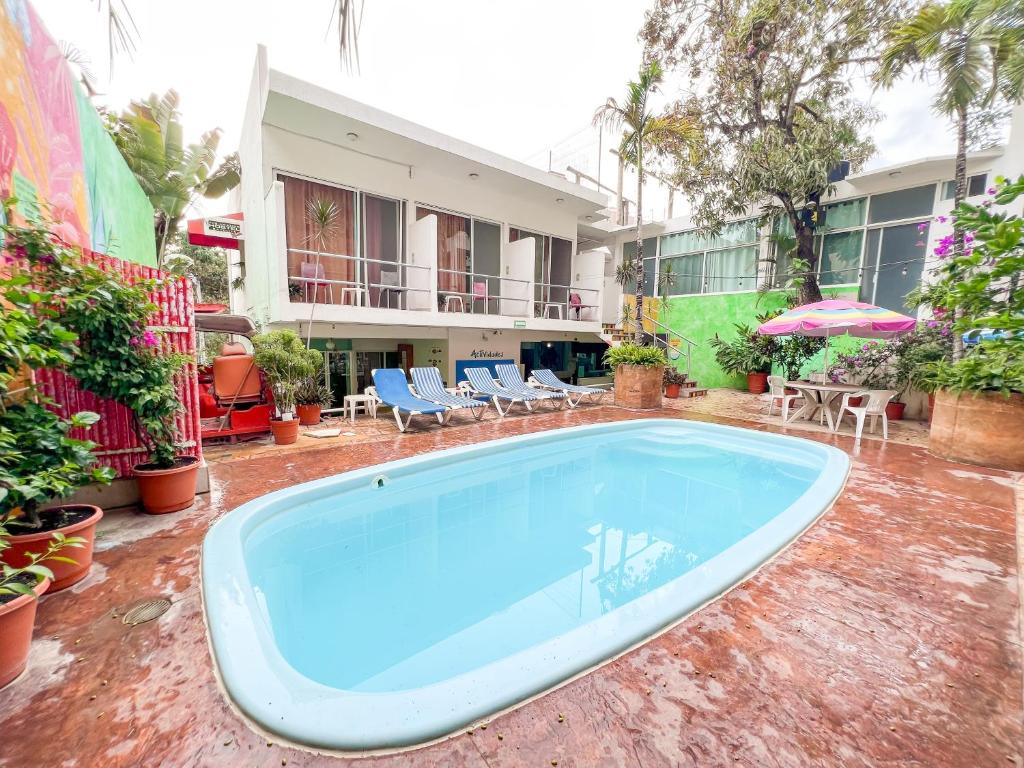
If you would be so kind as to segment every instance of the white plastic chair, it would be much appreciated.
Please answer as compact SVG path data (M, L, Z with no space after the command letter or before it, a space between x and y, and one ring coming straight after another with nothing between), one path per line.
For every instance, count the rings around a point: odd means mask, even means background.
M856 427L855 438L859 440L862 434L865 419L871 416L871 432L874 434L878 417L882 418L883 432L883 439L888 439L888 422L885 410L886 406L899 392L891 390L866 390L844 394L841 406L835 420L834 432L838 430L844 416L848 413L856 417ZM858 397L862 398L860 406L851 406L850 400Z
M788 420L788 416L790 404L802 398L800 394L787 394L785 391L785 379L781 376L773 375L768 377L769 391L769 408L768 415L771 416L777 399L782 403L780 407L784 423Z

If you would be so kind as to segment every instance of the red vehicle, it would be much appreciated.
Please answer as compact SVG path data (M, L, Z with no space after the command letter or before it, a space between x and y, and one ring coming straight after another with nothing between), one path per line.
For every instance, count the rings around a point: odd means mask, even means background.
M233 338L240 336L251 338L256 329L249 317L221 313L223 305L198 305L195 317L195 326L198 333L227 333L233 339L222 345L220 352L211 364L198 368L198 383L200 404L201 436L203 442L226 439L231 442L270 433L270 419L274 412L273 396L261 372L255 365L253 357L242 344Z

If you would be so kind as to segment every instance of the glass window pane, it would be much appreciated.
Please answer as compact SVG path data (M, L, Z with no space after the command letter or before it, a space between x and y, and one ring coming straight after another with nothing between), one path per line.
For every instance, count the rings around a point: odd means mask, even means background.
M859 300L863 302L874 303L875 279L879 246L881 239L882 229L868 230L864 254L863 267L861 271L860 283Z
M643 292L644 296L650 297L655 295L656 275L657 266L655 258L644 258L644 287Z
M874 304L896 311L913 315L914 311L907 307L905 301L906 294L920 283L925 255L928 231L919 232L917 224L907 224L883 229L877 272Z
M757 286L757 247L748 246L707 253L707 292L727 292L745 290L755 290Z
M695 252L703 250L707 244L705 238L699 235L696 229L685 232L675 233L661 237L661 254L663 257Z
M701 293L702 283L702 273L703 253L698 253L661 260L660 267L663 274L671 274L671 283L666 290L668 295L688 295Z
M854 200L844 201L826 206L826 228L834 230L860 226L864 224L866 205L866 197Z
M829 234L825 236L820 258L820 274L819 281L821 285L832 285L852 283L857 283L857 275L861 257L861 247L863 239L863 230L854 230L849 232Z
M987 175L985 174L979 174L970 177L968 183L968 196L979 196L985 194Z
M469 279L468 271L470 267L470 220L466 217L418 206L416 213L417 221L431 214L437 218L437 287L440 292L463 293L467 291Z
M788 215L783 214L775 217L773 224L773 232L779 234L791 237L795 235L794 230L790 221Z
M935 189L932 184L888 193L873 195L871 199L869 217L869 223L874 223L926 216L932 214Z
M756 219L748 219L726 224L718 235L711 238L708 244L708 249L727 247L756 242L758 238Z

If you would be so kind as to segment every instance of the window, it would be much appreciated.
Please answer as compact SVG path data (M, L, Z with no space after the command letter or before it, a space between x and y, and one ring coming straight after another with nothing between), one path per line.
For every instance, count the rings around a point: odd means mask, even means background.
M468 288L471 250L470 219L461 215L417 206L416 213L417 221L431 215L437 217L437 249L438 291L465 294Z
M759 243L757 220L752 218L726 224L717 235L701 235L697 229L660 237L660 269L662 274L671 274L671 283L666 289L667 295L685 295L756 290Z
M291 301L341 303L343 287L358 285L360 273L357 251L356 191L285 175L278 175L284 185L286 242L290 297ZM309 206L314 200L334 204L336 212L332 228L325 232L319 248L313 238L319 232L309 214Z
M404 204L398 201L362 193L362 255L364 259L366 279L369 291L369 306L381 307L382 289L390 302L389 287L403 285L401 266L404 240L403 236Z
M983 173L970 176L967 181L967 197L971 197L983 195L986 189L987 174ZM955 179L943 182L942 195L941 200L955 200L956 183Z
M871 195L868 223L871 224L930 216L933 210L935 189L933 184L886 193Z
M922 232L916 224L902 224L868 231L860 294L860 300L897 311L914 315L914 311L906 306L905 297L909 291L919 285L923 269L928 232L927 225Z
M846 232L826 234L817 245L819 256L819 284L824 285L836 285L856 282L858 269L861 262L861 253L864 233L862 228Z
M535 246L534 274L535 292L535 309L538 313L543 312L543 303L554 303L563 304L567 301L572 275L572 241L538 233L515 227L509 227L509 241L514 242L529 237L534 238Z
M643 242L644 264L644 277L643 296L648 297L654 296L657 279L657 238L646 238ZM636 241L629 241L623 244L623 263L630 263L636 260ZM625 293L632 293L635 289L634 284L622 286Z

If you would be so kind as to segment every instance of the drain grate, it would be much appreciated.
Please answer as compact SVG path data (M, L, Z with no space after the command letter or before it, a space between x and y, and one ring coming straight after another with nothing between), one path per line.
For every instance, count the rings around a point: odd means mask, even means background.
M133 626L153 620L164 614L171 606L171 601L165 598L155 598L140 601L129 606L122 612L122 622L126 625Z

